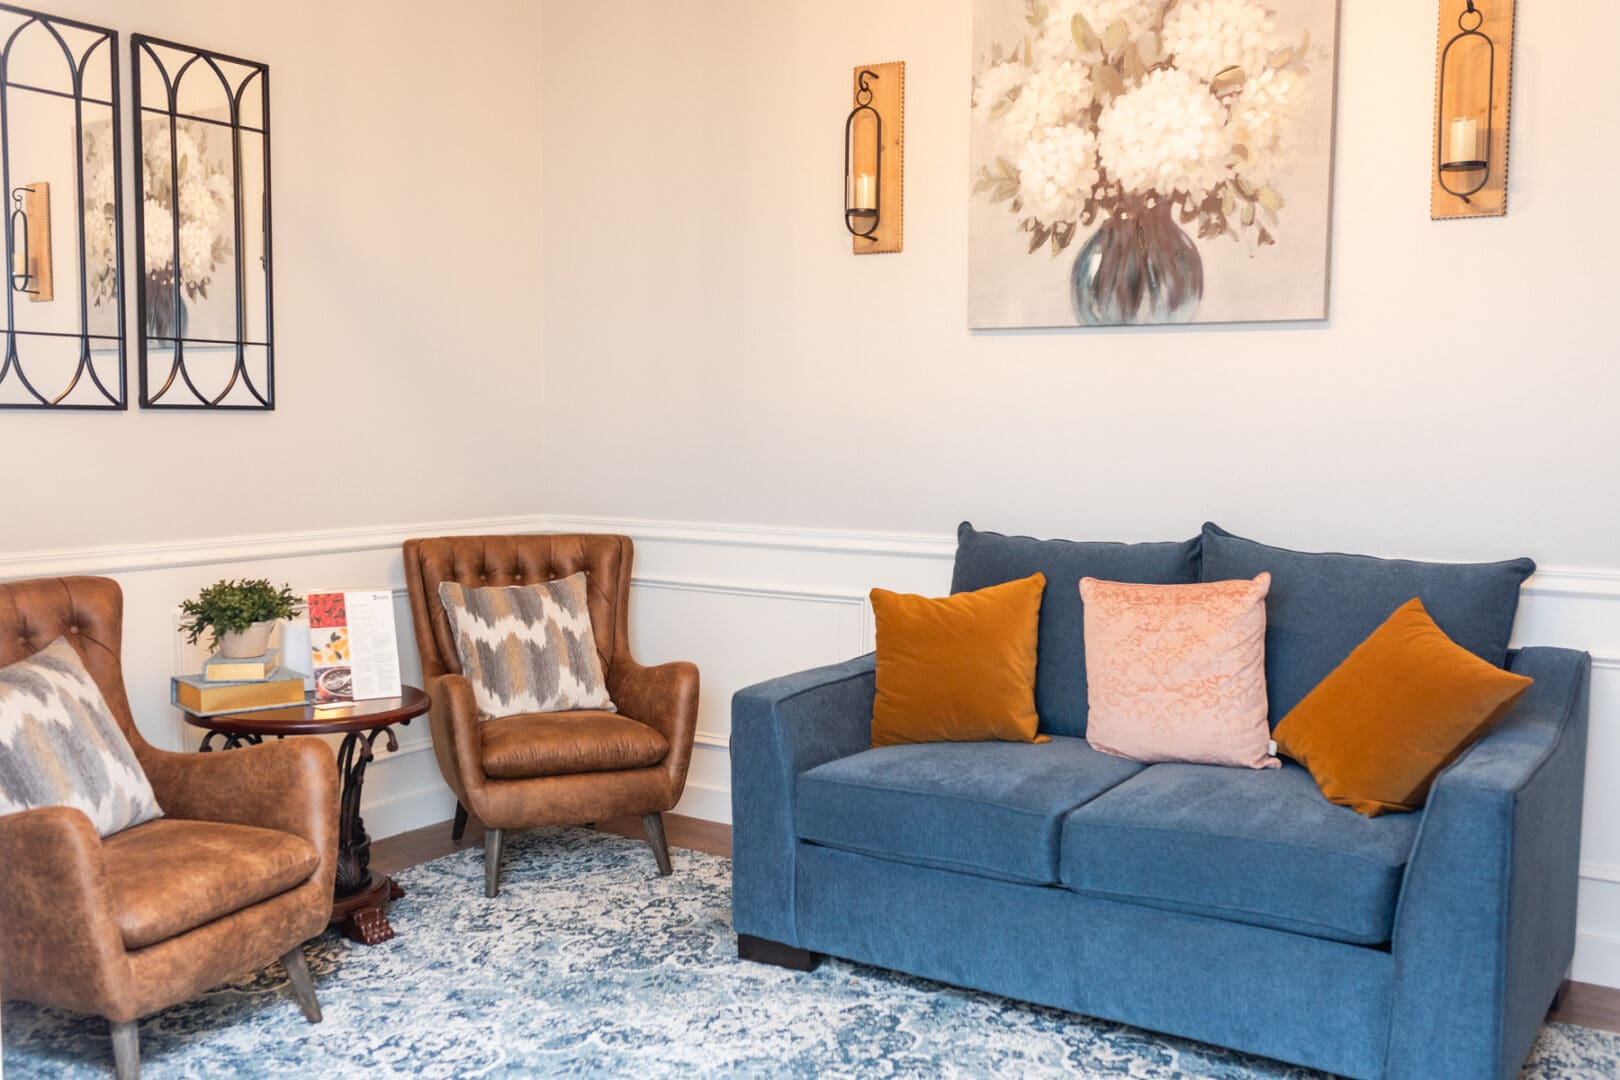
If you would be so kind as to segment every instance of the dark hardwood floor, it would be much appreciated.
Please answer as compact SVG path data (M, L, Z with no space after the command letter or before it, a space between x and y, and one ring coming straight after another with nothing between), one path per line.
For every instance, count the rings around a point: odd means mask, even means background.
M1571 981L1560 1007L1549 1013L1548 1021L1593 1028L1613 1032L1620 1032L1620 990Z
M482 829L471 821L460 844L451 841L451 822L447 822L374 842L371 851L372 866L388 874L445 856L462 848L482 845ZM1620 990L1572 981L1559 1008L1549 1014L1549 1021L1620 1032ZM666 835L671 848L699 851L726 857L731 856L731 828L727 825L670 814L665 815ZM636 839L646 838L639 818L596 823L597 829Z
M482 827L470 820L460 843L451 840L451 822L446 822L373 842L371 849L371 867L388 875L453 853L468 847L481 847L483 842ZM667 842L672 849L694 850L729 858L731 854L731 829L728 825L666 813L664 817ZM638 817L596 823L598 830L639 840L645 840L645 832Z

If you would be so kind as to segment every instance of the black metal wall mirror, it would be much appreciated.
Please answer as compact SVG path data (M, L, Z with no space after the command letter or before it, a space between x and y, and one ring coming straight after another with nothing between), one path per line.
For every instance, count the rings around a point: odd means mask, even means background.
M3 307L4 355L0 362L0 409L122 409L127 406L122 289L122 218L118 44L116 31L0 3L0 183L4 199L5 302Z
M268 68L263 64L140 35L132 35L133 84L139 155L136 180L140 395L143 408L274 409L274 372L271 275L270 146Z

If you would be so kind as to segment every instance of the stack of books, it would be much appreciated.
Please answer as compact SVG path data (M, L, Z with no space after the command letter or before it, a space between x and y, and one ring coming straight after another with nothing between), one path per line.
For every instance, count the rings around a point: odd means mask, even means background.
M174 677L172 683L172 703L197 716L265 710L303 704L305 674L280 666L278 651L272 650L260 656L249 658L229 658L216 654L205 662L201 674Z

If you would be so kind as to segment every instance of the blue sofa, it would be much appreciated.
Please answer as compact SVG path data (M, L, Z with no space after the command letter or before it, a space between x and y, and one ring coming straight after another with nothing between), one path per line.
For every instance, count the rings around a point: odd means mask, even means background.
M1516 1077L1572 961L1590 664L1586 653L1550 648L1507 649L1520 583L1534 568L1526 560L1469 567L1299 553L1252 543L1210 526L1185 545L1093 545L997 536L963 526L954 590L1046 572L1036 696L1048 742L870 746L875 664L872 655L740 690L733 702L734 924L742 957L808 969L822 953L1361 1078ZM1251 576L1263 568L1273 574L1267 645L1273 724L1398 605L1416 594L1457 643L1536 680L1511 713L1440 775L1422 812L1369 819L1327 802L1301 766L1264 771L1172 764L1145 766L1097 752L1087 744L1079 576L1166 583Z

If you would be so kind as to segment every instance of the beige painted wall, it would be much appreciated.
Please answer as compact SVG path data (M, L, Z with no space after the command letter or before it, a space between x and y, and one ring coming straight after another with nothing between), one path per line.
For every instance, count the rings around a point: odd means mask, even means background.
M138 410L119 415L0 413L0 460L7 462L0 554L533 512L539 500L540 302L539 10L529 0L488 0L462 5L416 0L284 0L255 4L206 0L57 0L51 11L118 28L128 116L128 33L143 32L266 61L271 69L278 409L275 413L206 415ZM194 485L224 449L240 444L261 480L240 492L200 497ZM126 257L133 263L134 216L126 214Z
M1206 516L1273 542L1447 558L1532 554L1547 565L1617 567L1620 356L1612 327L1620 221L1599 192L1620 167L1620 140L1601 109L1620 10L1601 0L1520 4L1510 214L1507 220L1434 224L1427 219L1436 7L1404 0L1343 2L1330 321L1291 326L970 334L965 328L971 0L692 0L688 2L552 0L545 5L544 83L547 512L938 534L968 516L983 526L1080 537L1155 538L1191 535ZM853 259L840 222L841 134L853 64L907 60L906 253Z

